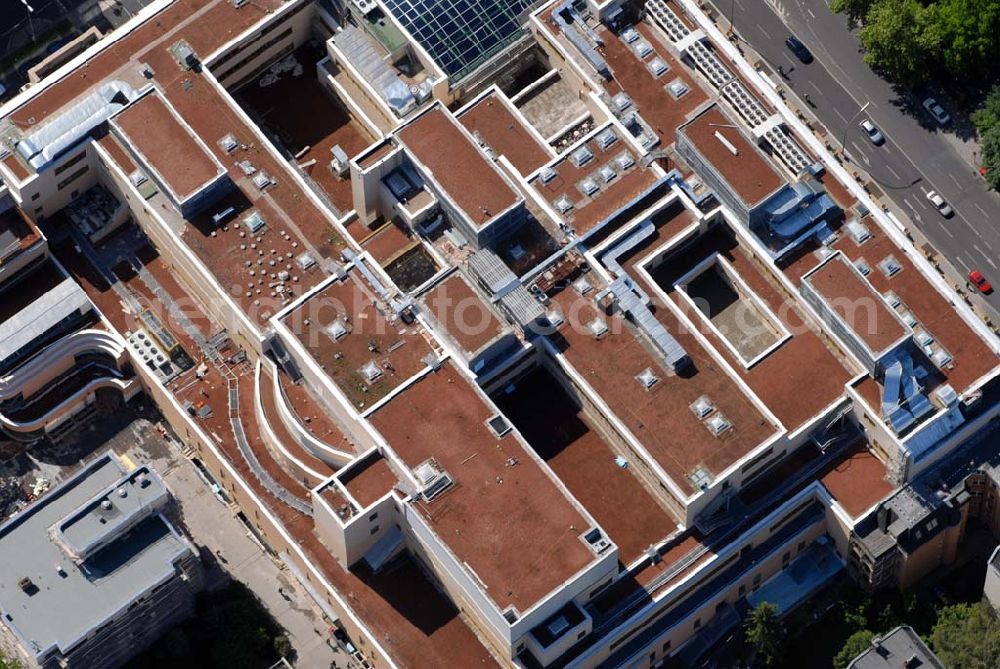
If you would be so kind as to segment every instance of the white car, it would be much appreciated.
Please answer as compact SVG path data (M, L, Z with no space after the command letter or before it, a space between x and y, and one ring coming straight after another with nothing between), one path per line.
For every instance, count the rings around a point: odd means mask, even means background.
M950 218L954 212L950 206L937 192L932 190L927 192L926 195L927 200L936 208L943 217Z
M878 146L884 143L885 139L883 135L877 127L868 118L860 122L860 126L873 144Z
M939 125L945 125L949 123L951 119L949 114L944 109L933 97L929 97L922 102L922 104L929 114L936 120Z

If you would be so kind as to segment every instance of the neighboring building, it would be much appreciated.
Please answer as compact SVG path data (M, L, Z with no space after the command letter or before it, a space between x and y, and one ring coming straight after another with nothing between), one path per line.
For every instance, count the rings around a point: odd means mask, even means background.
M111 452L97 458L0 527L0 552L5 582L0 589L2 646L8 654L41 669L109 669L120 666L194 611L194 596L202 588L202 566L195 547L164 517L172 497L157 473L144 465L128 472Z
M937 657L909 626L900 626L885 634L872 638L872 647L859 655L848 665L848 669L944 669L944 666Z
M992 553L988 562L984 586L984 595L990 603L995 611L1000 611L1000 545Z

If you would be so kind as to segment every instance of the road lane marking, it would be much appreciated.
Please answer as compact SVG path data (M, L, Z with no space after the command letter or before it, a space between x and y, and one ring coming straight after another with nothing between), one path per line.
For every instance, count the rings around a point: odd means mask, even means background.
M985 218L989 219L989 214L977 203L973 203L973 205L972 206L976 208L984 217Z
M941 224L941 228L947 235L953 239L954 239L954 235L951 231L947 225L946 225Z
M901 179L901 176L893 169L891 165L887 164L886 165L886 169L897 179Z
M833 108L833 112L839 117L840 117L842 121L846 124L847 120L839 110L835 108Z
M956 185L956 187L960 189L960 191L963 187L961 183L957 180L953 174L949 174L949 176Z
M806 7L806 11L811 18L815 20L817 18L815 14L813 13L811 9L807 8Z
M767 31L759 24L755 24L759 31L764 34L767 38L768 40L772 40L773 39Z

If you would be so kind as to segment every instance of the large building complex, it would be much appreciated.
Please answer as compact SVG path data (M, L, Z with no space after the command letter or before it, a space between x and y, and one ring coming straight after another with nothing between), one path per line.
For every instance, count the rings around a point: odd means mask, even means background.
M967 464L1000 413L1000 342L864 189L691 0L540 2L369 0L157 0L127 23L0 109L0 428L25 444L56 438L98 402L149 394L177 434L354 647L364 667L650 667L697 660L757 602L768 600L788 612L845 568L868 585L908 584L944 561L973 509L963 491L986 484L989 457ZM950 492L927 493L945 468Z

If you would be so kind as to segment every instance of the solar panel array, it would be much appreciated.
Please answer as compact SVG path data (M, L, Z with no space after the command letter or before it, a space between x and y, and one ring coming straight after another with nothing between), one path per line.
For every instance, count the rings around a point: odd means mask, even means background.
M407 30L428 52L454 82L473 71L524 33L522 18L536 0L386 0L387 7Z

